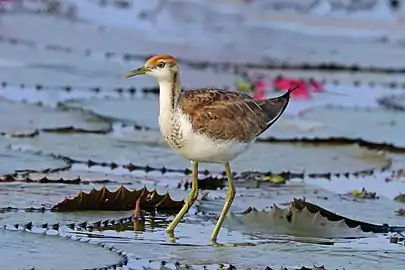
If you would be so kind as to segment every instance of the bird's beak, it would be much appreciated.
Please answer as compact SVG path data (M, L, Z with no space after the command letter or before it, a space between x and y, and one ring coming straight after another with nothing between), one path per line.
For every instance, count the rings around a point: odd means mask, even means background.
M137 75L141 75L145 74L150 71L150 69L146 67L142 67L137 69L132 70L126 74L125 73L124 78L129 78Z

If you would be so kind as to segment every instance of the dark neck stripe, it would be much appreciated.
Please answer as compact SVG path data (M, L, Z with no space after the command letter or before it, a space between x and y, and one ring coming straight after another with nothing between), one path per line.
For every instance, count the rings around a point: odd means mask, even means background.
M179 91L175 88L178 86L178 81L177 83L178 77L178 73L176 72L173 73L172 81L171 94L170 92L171 98L171 109L173 110L175 107L177 100L178 93L176 92Z

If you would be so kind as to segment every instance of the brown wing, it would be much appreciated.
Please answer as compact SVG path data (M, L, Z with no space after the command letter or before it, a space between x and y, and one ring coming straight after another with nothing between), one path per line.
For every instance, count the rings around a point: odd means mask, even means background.
M247 142L253 139L266 130L281 116L288 104L290 95L290 91L282 96L276 98L265 100L255 100L250 96L246 94L215 89L199 89L184 92L179 102L180 107L184 113L189 115L193 128L198 132L203 133L213 138L224 140L236 139L240 141Z

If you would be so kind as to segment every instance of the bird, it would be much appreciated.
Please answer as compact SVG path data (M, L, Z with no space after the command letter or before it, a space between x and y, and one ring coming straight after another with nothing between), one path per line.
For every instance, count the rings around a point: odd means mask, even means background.
M143 66L132 70L125 74L124 79L140 75L148 75L156 79L159 87L159 112L158 119L160 131L168 145L178 154L191 162L192 171L191 176L191 189L189 195L182 208L168 226L165 231L173 236L176 227L198 198L198 169L199 163L214 163L223 165L228 181L228 188L224 205L211 235L210 240L213 245L218 245L217 238L225 218L236 195L236 190L230 164L236 157L245 152L256 139L279 119L288 106L290 95L297 87L293 87L279 97L260 100L255 100L249 94L216 88L202 88L182 90L180 74L180 62L171 55L167 54L158 54L149 58Z

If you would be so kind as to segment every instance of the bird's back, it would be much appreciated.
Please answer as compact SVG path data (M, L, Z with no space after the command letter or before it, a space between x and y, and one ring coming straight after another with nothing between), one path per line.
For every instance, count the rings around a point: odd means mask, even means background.
M179 101L179 107L189 118L194 130L211 138L224 141L235 140L242 142L250 142L267 129L281 116L288 104L290 95L290 91L280 97L263 100L255 100L250 96L246 94L218 89L196 89L183 92Z

